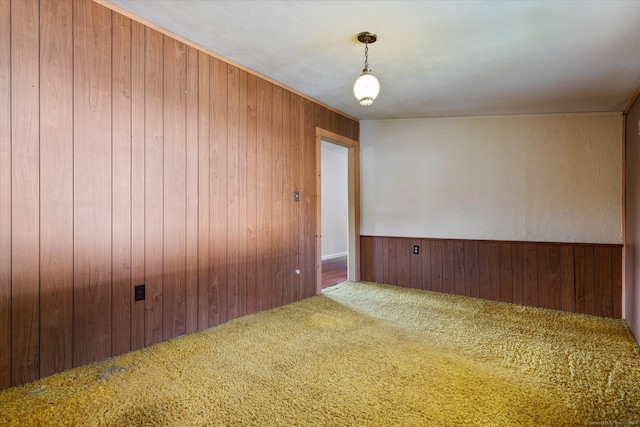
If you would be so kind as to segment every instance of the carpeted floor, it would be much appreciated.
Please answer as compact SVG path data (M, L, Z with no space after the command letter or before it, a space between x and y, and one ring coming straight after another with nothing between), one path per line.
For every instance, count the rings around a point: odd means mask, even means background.
M481 426L640 425L640 350L623 321L545 310L362 282L342 284L325 290L323 294L288 306L239 319L221 326L0 392L0 425L54 425L263 426Z

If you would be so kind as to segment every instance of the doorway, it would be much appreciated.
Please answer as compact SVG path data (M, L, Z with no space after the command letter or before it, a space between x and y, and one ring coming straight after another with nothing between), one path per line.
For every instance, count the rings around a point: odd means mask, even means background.
M322 283L322 289L338 284L347 280L348 274L348 165L348 149L344 147L322 139L321 144L321 199L322 251L321 255Z
M356 281L360 279L360 273L359 262L360 258L359 213L359 142L325 130L316 128L316 186L317 202L316 277L316 294L321 293L323 286L323 270L327 273L327 280L338 280L337 278L330 279L328 276L340 274L340 279L337 283L347 280ZM324 172L341 176L325 184L327 187L340 186L342 195L337 197L346 197L346 208L340 210L338 221L339 225L329 219L328 226L323 215L323 206L328 207L325 211L333 212L334 195L322 193L323 182L322 178L323 162L326 159L329 172ZM323 221L328 234L338 230L337 235L346 234L342 240L342 246L335 245L335 237L327 235L326 248L323 249L325 238L323 231ZM323 160L323 144L328 154ZM346 263L346 273L343 266L342 262ZM326 269L323 269L323 258L325 262ZM333 268L339 272L332 272Z

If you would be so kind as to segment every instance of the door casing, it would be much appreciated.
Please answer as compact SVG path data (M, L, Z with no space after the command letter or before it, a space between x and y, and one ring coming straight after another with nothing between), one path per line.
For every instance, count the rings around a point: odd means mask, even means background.
M360 281L360 202L359 141L345 137L321 128L317 127L315 140L316 156L316 227L316 294L320 294L322 287L322 249L321 192L321 146L323 140L347 148L348 156L348 251L348 281Z

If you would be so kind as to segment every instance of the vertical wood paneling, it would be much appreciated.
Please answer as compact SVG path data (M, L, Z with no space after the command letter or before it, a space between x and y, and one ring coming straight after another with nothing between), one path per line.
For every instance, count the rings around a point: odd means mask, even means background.
M409 249L411 254L410 259L410 268L411 270L410 285L412 288L419 289L422 287L422 264L421 260L422 244L419 239L411 239L410 242L410 247ZM363 252L363 248L361 244L361 259L365 261L367 254ZM420 249L418 254L413 254L413 247L417 245ZM370 244L374 244L371 241Z
M482 250L479 251L479 297L496 301L500 301L500 279L499 275L500 267L500 247L498 243L492 242L482 242Z
M40 318L40 352L46 356L40 359L40 375L45 376L73 367L73 320L72 316L73 298L73 135L72 26L71 3L64 1L41 2L40 29L40 151L41 155L40 168L40 296L40 312L45 314Z
M537 246L538 270L537 284L539 299L538 306L553 309L560 310L562 306L561 299L561 282L560 259L560 247L557 245L551 245L541 244ZM539 285L544 283L544 287Z
M297 256L295 234L297 227L294 223L295 217L293 194L295 190L295 179L292 172L295 168L295 152L292 148L292 108L291 110L292 99L291 92L283 91L282 109L283 125L282 145L283 149L282 156L283 183L282 190L283 197L282 214L282 236L283 246L282 250L283 262L283 274L282 303L287 304L293 301L293 287L298 284L293 280L298 276L294 273L297 267Z
M163 282L162 286L163 318L163 341L186 333L186 160L186 45L165 36L163 42L163 97L163 127L164 131L163 158L163 244Z
M227 200L227 153L228 139L227 128L227 64L216 58L212 58L210 67L211 77L211 111L210 170L210 208L211 232L210 236L211 258L211 277L209 322L211 326L224 322L227 317L226 303L227 291L227 242L228 238L227 225Z
M305 289L305 284L308 277L306 270L307 266L305 254L305 239L307 238L305 230L306 221L305 214L307 207L307 198L305 182L305 154L310 149L305 142L306 135L305 128L307 118L306 103L304 99L297 96L297 122L298 126L296 134L296 138L299 142L298 147L298 171L297 190L299 191L300 199L297 203L298 223L298 268L300 271L298 278L298 293L299 297L305 297L307 293Z
M239 237L238 246L238 286L237 317L242 316L246 314L247 284L247 258L245 255L248 249L247 242L247 166L248 162L247 157L247 138L248 112L246 107L247 103L247 72L240 70L238 78L239 84L238 151L238 230Z
M131 26L131 181L131 268L132 286L143 284L145 280L145 54L145 30L142 24L132 21ZM145 301L138 301L133 303L131 314L131 350L137 349L145 346ZM131 300L133 295L133 289L130 289L129 293Z
M145 281L146 289L145 312L145 344L150 345L161 341L163 336L163 291L163 231L164 226L163 155L164 148L163 109L164 100L163 87L163 35L146 27L145 32Z
M412 252L411 240L407 239L397 239L397 249L398 253L397 258L397 281L399 286L407 287L411 287L411 265L412 257L409 256Z
M595 291L595 314L599 316L613 317L613 277L611 265L612 256L610 247L594 247L594 271L595 277L594 281Z
M272 110L272 129L271 192L272 197L271 208L272 233L271 238L272 274L269 280L271 291L271 307L281 306L283 299L283 279L284 275L283 266L283 180L282 157L283 159L283 118L282 114L283 108L283 89L279 87L273 86L271 110Z
M303 263L301 283L304 288L301 297L305 298L314 295L316 291L316 271L320 266L316 264L316 201L317 195L315 194L316 188L315 165L316 165L315 152L315 124L313 119L314 105L310 100L304 98L303 102L304 120L301 124L304 136L300 143L305 147L300 152L303 158L301 174L303 189L301 196L304 222L303 248L302 255Z
M300 107L300 96L292 94L290 103L290 116L291 120L290 129L290 142L289 155L291 166L288 170L289 171L290 191L296 191L300 189L299 179L300 173L298 164L299 158L299 151ZM294 273L300 267L299 250L299 232L300 228L299 219L299 210L300 202L294 202L291 205L292 207L289 227L291 231L290 254L292 266L290 296L292 302L298 300L300 291L300 275Z
M575 310L575 290L574 267L574 251L572 246L566 245L562 245L560 248L560 269L561 291L561 309L565 311L574 312Z
M384 267L385 263L384 258L384 248L383 244L385 239L375 239L374 246L373 272L374 280L375 282L384 283L385 279L384 272Z
M613 287L613 317L617 319L622 318L622 269L617 267L622 265L622 248L612 248L612 259L611 263L612 267Z
M476 296L485 299L574 312L580 312L615 318L621 316L621 276L622 272L621 247L614 245L492 241L478 241L361 236L361 266L364 280L374 280L379 282L461 295ZM413 245L420 245L421 255L417 256L412 253Z
M443 240L431 240L431 278L430 282L431 286L430 290L438 292L442 292L443 278Z
M199 154L199 122L198 111L199 103L198 92L199 78L198 52L195 48L187 47L186 83L186 171L186 277L185 292L186 296L185 307L186 313L185 326L187 334L198 330L198 231L199 219L198 215L199 197L199 172L198 168Z
M422 284L421 288L425 290L432 290L431 281L431 241L423 238L421 245L421 262L422 280Z
M227 139L228 143L227 156L227 231L228 235L227 246L227 292L226 296L227 314L228 319L238 318L239 280L239 203L239 185L240 179L239 170L239 69L229 66L227 70L227 84L228 88L227 101Z
M380 262L381 262L380 266L381 278L380 280L382 283L391 284L391 277L389 273L389 263L390 265L389 249L390 239L386 238L381 241L381 251L379 255Z
M112 296L113 300L112 321L112 351L114 355L121 354L131 350L131 314L132 304L131 291L132 287L131 278L131 213L131 172L131 48L131 21L120 14L112 14L113 40L112 81L112 94L113 116L111 126L112 137L113 215L112 248Z
M454 294L455 292L455 261L454 242L451 240L443 240L442 245L442 264L443 268L442 273L442 292Z
M362 280L371 282L375 281L373 264L374 260L374 238L369 236L363 236L361 239L361 243L360 248L362 256L361 255L362 263L361 268Z
M465 261L464 246L464 242L460 241L455 241L453 245L454 247L454 278L455 282L454 289L454 293L457 295L466 295Z
M234 317L294 301L316 293L316 256L315 127L357 139L358 123L175 40L93 2L60 0L0 0L0 349L0 389L6 387L223 322ZM402 283L410 276L410 260L391 268ZM132 287L146 284L146 300L134 303ZM301 203L292 202L292 191L300 191Z
M258 79L257 90L257 133L258 137L257 146L257 231L258 265L257 274L257 309L260 311L271 308L271 295L269 284L272 273L272 262L271 229L270 224L272 193L271 177L272 153L271 147L272 143L271 103L272 89L272 84Z
M111 11L92 2L76 2L74 6L74 218L74 364L79 365L102 359L111 355L112 265L112 202L111 79L112 54L111 37Z
M9 0L0 0L0 326L0 342L0 348L6 349L0 352L0 390L11 386L11 347L11 299L11 278L12 274L11 261L12 254L11 247L11 215L12 207L11 198L12 176L11 122L11 33L10 9L11 4Z
M314 187L313 185L314 197L313 204L317 211L315 216L322 217L322 210L320 205L322 186L321 184L322 180L321 172L322 168L322 147L322 137L313 147L315 154L314 156L315 162L313 166L314 170ZM322 249L320 237L323 228L316 223L314 243L316 247L315 249L320 252L318 262L314 263L313 271L315 272L314 277L314 288L313 293L320 293L322 285L322 259L321 261ZM328 115L323 114L319 106L314 105L313 112L315 116L314 123L319 126L326 129L329 124Z
M391 278L389 275L389 239L382 239L380 242L380 251L378 261L380 266L378 270L380 271L380 277L379 281L382 283L386 283L391 284Z
M210 170L210 73L210 60L208 55L199 51L198 72L198 329L206 329L209 325L209 313L210 291L209 287L210 271Z
M621 250L620 259L624 259L624 271L619 273L614 271L616 282L624 277L624 294L622 293L623 289L618 290L614 288L614 293L619 296L619 301L624 300L624 312L620 311L620 317L623 316L631 332L639 344L640 342L640 280L638 272L640 265L640 253L639 249L640 243L640 224L639 220L640 214L640 141L636 135L636 120L640 120L640 102L637 94L633 96L634 102L626 108L627 112L623 115L622 174L622 187L623 195L622 210L623 238L624 246ZM614 255L614 259L618 259L618 255ZM619 309L614 311L622 310L622 305Z
M486 243L478 252L478 269L479 297L492 300L500 300L500 293L498 271L500 255L499 246L495 243Z
M404 278L408 276L409 272L409 262L407 259L408 252L403 252L403 242L407 239L395 238L394 241L394 258L393 267L395 279L395 284L398 286L407 286L407 282Z
M478 247L478 243L474 241L464 241L465 259L465 286L466 296L473 297L480 297L479 288L479 266Z
M305 146L303 167L301 176L304 182L304 194L302 207L304 210L304 251L302 252L304 261L304 267L301 279L304 290L300 297L305 298L316 294L316 272L320 265L316 261L316 233L317 229L316 224L316 201L318 196L315 194L316 190L316 182L315 169L316 161L315 138L314 105L309 99L303 99L305 120L302 125L304 134L302 142Z
M247 78L247 156L246 160L247 166L246 209L246 217L247 251L245 255L247 268L246 273L246 308L247 314L255 313L258 309L257 300L257 289L258 247L257 200L258 196L257 179L257 87L258 78L250 74Z
M387 275L387 281L385 282L394 285L398 285L397 264L397 258L398 254L397 245L398 239L390 238L387 242L388 244L386 250L387 250L385 270Z
M500 301L505 302L513 302L513 276L512 253L512 244L508 243L499 243L499 254L500 270L499 275L500 287L499 285L500 293Z
M39 17L38 1L33 0L12 2L11 15L21 25L11 25L11 127L11 191L12 257L11 276L12 374L12 385L35 380L39 375L39 280L39 221L39 159L39 77L38 73L39 57L38 23Z
M432 240L431 243L431 290L437 292L442 292L442 280L443 262L442 247L443 243L442 240Z
M538 270L537 266L538 262L537 257L537 249L535 245L525 245L523 249L522 260L522 292L523 304L533 306L537 306L538 302L538 285L537 276Z
M574 257L575 273L575 296L576 312L587 314L595 314L595 298L594 255L594 251L592 247L578 246L574 248L575 259Z
M518 304L523 304L524 299L523 298L523 261L523 244L519 243L514 243L512 247L512 267L513 289L513 303Z

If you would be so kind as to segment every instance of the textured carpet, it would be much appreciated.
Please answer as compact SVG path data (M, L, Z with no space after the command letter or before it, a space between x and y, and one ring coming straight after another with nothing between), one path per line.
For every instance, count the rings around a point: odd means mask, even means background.
M238 319L223 325L91 365L75 369L0 393L0 425L106 425L343 426L538 425L640 425L640 350L623 321L553 311L361 282L346 283L325 290L323 294L285 307Z

